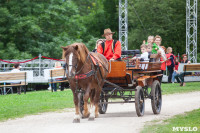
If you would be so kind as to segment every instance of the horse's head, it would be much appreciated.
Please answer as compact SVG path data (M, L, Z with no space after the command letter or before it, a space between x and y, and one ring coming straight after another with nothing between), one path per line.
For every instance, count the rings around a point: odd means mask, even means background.
M81 65L85 62L86 58L87 55L89 51L88 50L84 44L80 43L75 43L68 46L64 47L62 47L63 49L63 59L64 59L66 63L66 67L68 78L74 78L79 68L80 70Z

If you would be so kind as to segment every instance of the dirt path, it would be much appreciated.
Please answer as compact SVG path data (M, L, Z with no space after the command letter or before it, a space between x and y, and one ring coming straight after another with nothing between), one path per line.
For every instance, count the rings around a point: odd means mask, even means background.
M132 133L139 132L144 126L145 122L159 119L163 119L171 117L178 114L183 113L186 111L190 111L195 109L200 108L200 92L191 92L193 93L179 94L169 95L163 96L163 101L162 110L160 115L154 115L151 108L150 100L146 100L145 106L145 115L142 117L137 117L135 110L135 106L134 103L128 104L110 104L106 114L102 115L94 121L89 121L86 119L81 119L81 123L77 124L72 123L73 118L74 114L73 110L66 109L62 112L57 112L45 113L38 115L34 115L21 118L0 123L0 132L3 133Z

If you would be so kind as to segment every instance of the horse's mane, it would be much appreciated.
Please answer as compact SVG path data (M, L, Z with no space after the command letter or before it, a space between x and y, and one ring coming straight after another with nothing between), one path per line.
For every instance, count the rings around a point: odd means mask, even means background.
M69 48L70 50L71 48L75 49L78 55L77 55L79 59L82 63L84 63L86 59L89 52L89 51L85 45L86 44L80 43L74 43L68 46L64 47L63 48L63 57L62 55L63 59L64 59L66 55L66 50L64 50Z

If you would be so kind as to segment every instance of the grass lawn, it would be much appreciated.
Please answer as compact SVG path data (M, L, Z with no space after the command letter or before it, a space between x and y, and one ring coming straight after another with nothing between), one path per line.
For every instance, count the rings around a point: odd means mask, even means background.
M186 81L186 86L182 87L181 88L179 83L170 84L164 83L161 84L162 90L162 94L170 94L179 93L183 93L195 91L200 91L200 82L189 82L187 83Z
M145 127L142 132L143 133L169 133L174 132L172 131L177 129L173 129L173 127L191 127L191 131L192 130L196 131L197 128L197 132L200 132L200 109L195 110L190 112L188 112L183 115L178 115L170 119L165 120L159 124L155 124L159 122L157 121L156 123L155 121L150 124L146 126ZM180 131L182 130L179 128L179 132Z
M22 117L26 115L35 114L43 112L53 111L66 108L67 107L69 108L74 107L73 102L73 98L71 90L66 90L62 92L60 91L57 92L43 91L27 92L27 94L23 94L23 93L20 95L14 94L4 95L0 95L0 121L9 119L10 118Z
M6 120L11 118L11 119L19 117L22 117L26 115L35 114L44 112L55 111L61 109L74 107L72 93L70 89L67 89L69 90L55 92L45 91L41 91L27 92L27 94L23 94L19 95L15 94L4 95L0 95L0 121ZM196 91L200 91L199 82L194 82L192 83L186 83L186 87L180 87L179 84L162 84L162 93L165 94L181 93L185 92Z

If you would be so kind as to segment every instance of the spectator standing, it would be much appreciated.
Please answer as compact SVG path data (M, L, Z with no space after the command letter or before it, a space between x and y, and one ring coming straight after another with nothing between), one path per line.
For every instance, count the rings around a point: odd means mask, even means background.
M167 51L166 57L167 59L166 63L168 72L169 73L168 78L168 83L172 83L172 73L173 75L175 65L174 64L174 59L175 59L173 54L172 53L172 49L173 48L169 47L168 46Z
M172 75L172 83L176 82L175 81L175 77L178 73L179 75L178 69L180 62L179 63L178 58L175 58L175 64L174 71Z

